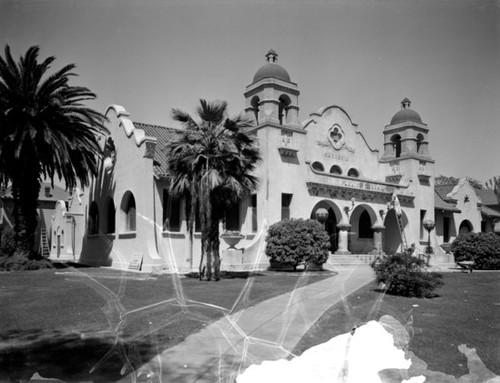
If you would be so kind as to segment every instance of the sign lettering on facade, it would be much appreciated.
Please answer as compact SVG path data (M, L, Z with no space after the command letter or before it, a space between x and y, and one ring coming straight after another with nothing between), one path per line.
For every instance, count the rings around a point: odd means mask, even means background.
M348 162L350 159L348 156L336 153L326 152L325 154L324 152L324 157L327 158Z
M386 185L374 183L372 182L351 180L347 179L340 178L319 176L321 179L322 183L329 185L354 189L366 190L384 192L391 193L393 188Z

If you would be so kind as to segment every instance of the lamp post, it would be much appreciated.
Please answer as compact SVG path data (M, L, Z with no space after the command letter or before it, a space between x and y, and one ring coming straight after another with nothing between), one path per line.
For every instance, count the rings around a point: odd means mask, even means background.
M329 214L326 208L318 208L316 212L316 217L317 221L318 221L325 226L326 221L328 218ZM326 230L326 227L325 228Z
M423 223L424 228L428 231L428 245L425 253L429 255L433 253L433 249L431 245L430 235L430 231L435 228L435 222L432 220L425 220Z

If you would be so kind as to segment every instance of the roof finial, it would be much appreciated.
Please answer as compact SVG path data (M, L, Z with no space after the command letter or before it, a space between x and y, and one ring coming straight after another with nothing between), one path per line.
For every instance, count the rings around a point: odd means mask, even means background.
M270 49L266 55L266 58L267 62L273 63L277 61L278 54L272 49Z
M407 98L406 97L401 101L401 105L403 109L408 108L410 108L411 104L411 101Z

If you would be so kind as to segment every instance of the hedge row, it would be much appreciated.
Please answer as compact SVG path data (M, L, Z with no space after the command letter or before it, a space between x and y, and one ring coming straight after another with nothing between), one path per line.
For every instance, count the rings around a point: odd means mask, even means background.
M500 237L494 233L469 233L467 234L458 236L453 242L451 246L451 250L454 255L456 261L474 261L474 269L481 269L500 270Z

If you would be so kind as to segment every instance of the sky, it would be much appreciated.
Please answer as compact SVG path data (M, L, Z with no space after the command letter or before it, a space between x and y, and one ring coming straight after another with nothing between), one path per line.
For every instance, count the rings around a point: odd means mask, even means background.
M304 120L322 106L342 105L372 147L382 151L384 127L399 109L401 100L407 96L429 130L430 152L436 163L436 174L459 177L469 176L484 181L500 173L500 1L484 0L219 0L84 0L0 0L0 55L7 43L16 58L33 45L40 45L40 58L55 56L54 70L73 62L79 75L72 84L86 86L98 95L98 99L89 105L104 113L109 104L119 104L126 108L134 121L175 127L171 114L172 107L193 112L200 98L228 101L231 114L240 114L245 104L243 93L256 71L264 64L267 51L273 48L279 55L278 60L287 70L301 92L299 99L300 119Z

